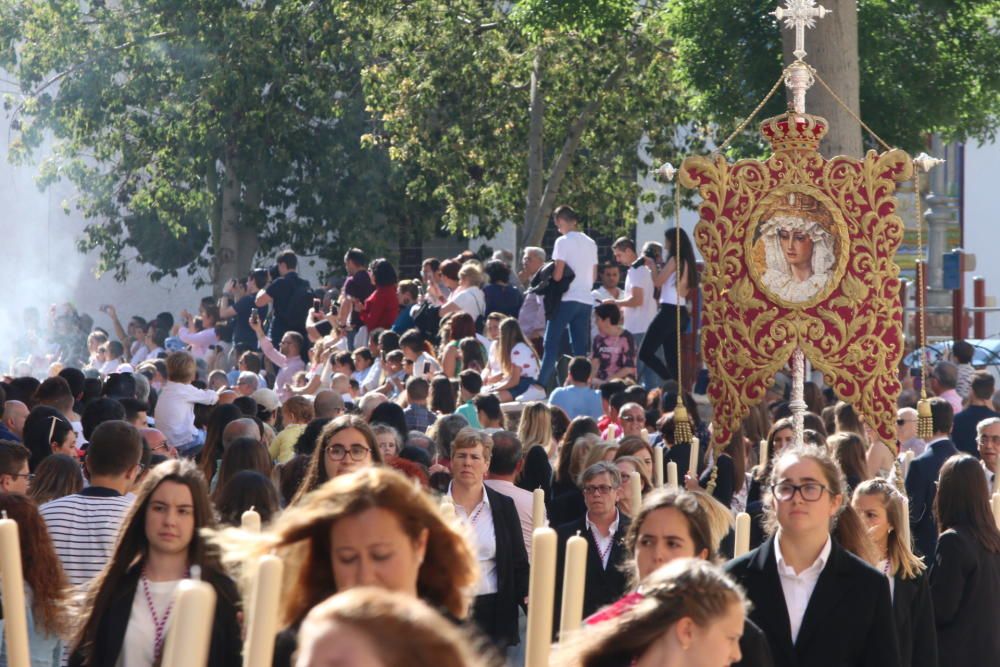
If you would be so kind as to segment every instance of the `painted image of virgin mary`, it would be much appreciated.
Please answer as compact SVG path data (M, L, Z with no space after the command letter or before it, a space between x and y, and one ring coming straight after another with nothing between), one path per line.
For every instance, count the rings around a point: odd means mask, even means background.
M759 227L760 240L763 244L766 268L761 280L764 287L783 300L793 303L807 302L824 289L831 277L836 261L836 241L831 231L834 227L832 216L815 198L800 193L790 193L773 209Z

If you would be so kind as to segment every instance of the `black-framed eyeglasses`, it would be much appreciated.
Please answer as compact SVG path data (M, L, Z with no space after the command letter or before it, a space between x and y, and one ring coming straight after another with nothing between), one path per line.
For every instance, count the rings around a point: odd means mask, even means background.
M582 492L583 490L584 495L590 496L597 495L608 495L617 488L609 485L588 485L583 487Z
M331 460L338 461L343 460L349 454L352 460L357 461L363 460L369 455L371 450L366 446L355 444L348 448L341 445L332 445L327 448L327 454Z
M15 478L22 477L26 478L29 483L35 480L36 474L32 473L13 473L9 475Z
M796 492L800 494L803 500L809 502L813 502L817 501L821 498L824 491L830 491L826 486L818 482L807 482L800 485L796 485L789 482L782 482L771 486L772 492L777 499L781 501L789 501L793 499Z

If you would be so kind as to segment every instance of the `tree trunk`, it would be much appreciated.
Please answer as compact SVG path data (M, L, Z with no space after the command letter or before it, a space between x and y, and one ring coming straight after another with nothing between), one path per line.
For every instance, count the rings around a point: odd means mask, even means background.
M857 0L821 0L820 4L833 12L816 21L816 27L805 31L805 62L811 65L854 114L860 117L859 91L860 86L858 46ZM817 81L806 95L806 112L828 120L829 130L820 147L820 151L827 159L840 155L858 158L864 156L861 129L857 121ZM782 27L783 51L786 66L794 61L795 31Z
M536 48L530 82L529 129L528 170L528 182L524 222L520 236L521 248L539 243L530 241L536 237L541 240L547 220L539 216L544 184L543 163L544 96L540 88L542 48L539 44ZM542 234L535 234L540 227Z
M238 276L247 276L253 266L259 245L258 232L261 228L261 221L263 217L260 207L262 196L262 191L258 180L246 184L240 224L238 230L237 253L237 265Z
M222 204L218 235L213 239L215 255L214 261L213 290L216 297L220 296L226 283L231 279L239 277L238 259L240 239L241 184L237 177L237 160L234 150L227 150L223 162L223 168L221 192Z

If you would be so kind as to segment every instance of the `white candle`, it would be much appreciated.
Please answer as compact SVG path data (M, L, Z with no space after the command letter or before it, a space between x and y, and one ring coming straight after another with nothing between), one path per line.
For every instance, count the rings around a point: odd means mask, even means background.
M248 626L244 650L243 667L269 667L272 663L275 641L278 630L278 614L283 568L283 562L274 555L265 555L258 560L250 608L252 612Z
M259 513L255 511L255 507L252 505L250 509L242 513L241 518L241 528L250 532L259 533L261 532L261 518Z
M678 467L676 462L672 461L667 463L667 487L675 491L679 489L678 482Z
M903 458L901 468L903 478L904 482L911 463L914 457L914 453L912 450L908 450L903 454Z
M902 494L903 500L903 514L904 520L900 528L900 539L912 549L909 516L909 499L906 493Z
M699 444L697 438L692 438L688 471L692 478L696 480L698 479Z
M751 518L749 514L745 512L741 512L737 515L735 529L735 536L734 557L739 557L749 551L750 538Z
M161 667L206 667L214 618L216 595L211 585L205 582L191 579L184 579L178 585L167 634Z
M567 632L579 628L582 622L587 554L587 540L578 534L569 538L566 545L560 629L560 636L564 636Z
M638 471L631 473L629 480L630 492L631 519L634 519L638 514L641 508L642 502L642 490L641 477Z
M654 485L657 489L663 487L664 483L664 452L662 447L655 447L653 450L653 467Z
M533 561L530 571L528 611L525 656L525 667L548 667L551 641L554 605L554 591L557 549L557 536L555 530L547 527L534 529L532 540L532 549Z
M5 510L0 523L0 595L2 595L7 664L11 667L30 667L30 662L25 599L19 535L16 521L8 518Z
M544 491L540 488L536 488L532 494L533 500L532 509L533 529L544 527L546 523L546 517L544 501Z
M767 439L761 439L759 446L758 462L762 469L767 466L769 453L768 443Z
M1000 528L1000 492L993 494L992 499L992 509L998 528Z

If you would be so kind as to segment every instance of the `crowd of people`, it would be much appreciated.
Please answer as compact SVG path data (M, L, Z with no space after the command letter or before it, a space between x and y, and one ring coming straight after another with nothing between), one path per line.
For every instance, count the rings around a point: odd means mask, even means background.
M677 383L677 324L687 328L698 275L689 239L675 230L639 251L629 238L618 238L604 263L568 206L553 215L560 234L550 259L542 248L524 248L519 271L509 253L424 260L420 277L401 279L392 263L352 248L344 257L345 281L317 290L297 274L297 255L283 250L274 266L228 282L222 298L205 298L193 312L131 317L124 326L113 306L103 307L103 324L63 306L26 328L22 359L0 385L0 510L18 522L33 666L153 667L161 658L177 585L195 571L217 591L208 665L241 666L247 601L238 572L263 554L278 554L285 566L273 665L523 665L535 489L543 490L546 520L558 534L557 615L566 543L578 534L588 541L583 598L584 630L562 630L555 617L553 664L593 666L705 665L902 667L1000 664L1000 532L991 512L1000 436L993 375L971 366L971 346L959 341L928 376L933 437L918 438L915 379L903 368L896 443L885 443L827 388L807 382L804 442L795 442L787 377L781 374L722 451L712 452L710 405ZM686 470L699 442L698 464L673 488L658 486L658 458ZM734 559L734 516L751 515L751 551ZM690 415L696 443L675 437L678 404ZM241 529L241 516L252 508L263 520L259 534ZM637 478L642 497L628 491Z

